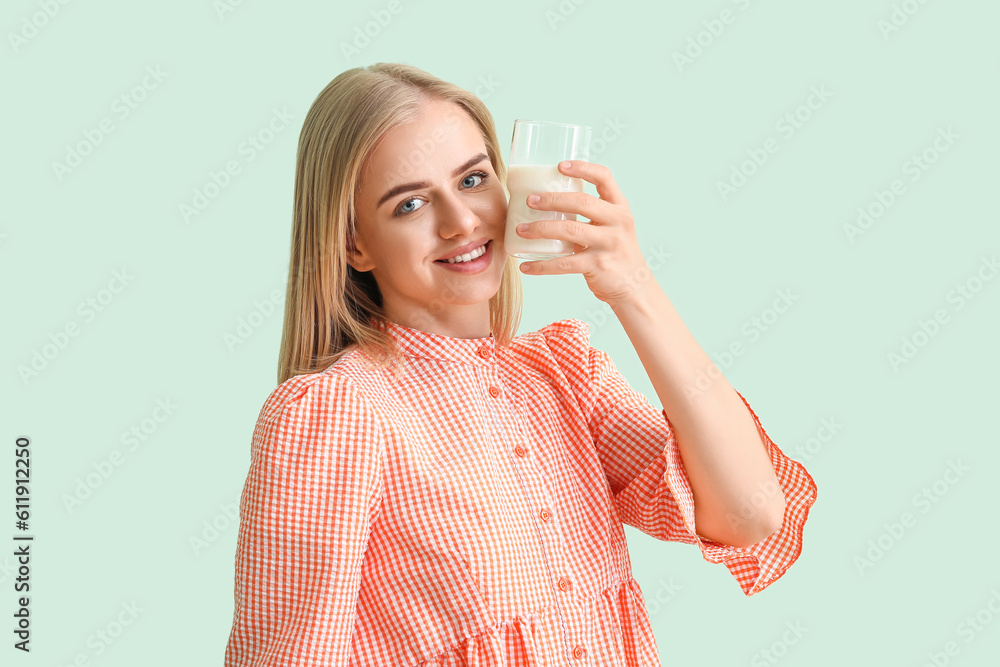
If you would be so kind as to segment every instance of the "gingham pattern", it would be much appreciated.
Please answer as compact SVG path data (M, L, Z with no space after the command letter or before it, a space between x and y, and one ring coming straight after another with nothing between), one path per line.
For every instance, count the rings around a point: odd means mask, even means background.
M700 539L695 532L692 494L666 414L630 387L606 353L590 346L587 324L570 318L518 337L508 349L496 346L493 338L459 339L422 332L393 323L386 326L406 354L406 375L395 381L387 371L367 370L357 349L325 371L291 378L275 389L264 404L254 431L250 468L243 494L235 568L235 614L224 661L228 667L307 665L477 666L528 665L653 667L660 664L642 593L632 575L623 522L661 540L697 543L707 561L725 564L748 596L766 588L790 567L800 553L803 524L816 497L816 484L802 465L784 456L753 416L773 462L788 504L781 530L754 546L739 548Z

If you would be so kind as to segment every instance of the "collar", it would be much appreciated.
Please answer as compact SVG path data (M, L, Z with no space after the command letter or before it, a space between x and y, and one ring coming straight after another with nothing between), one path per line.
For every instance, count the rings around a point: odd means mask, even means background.
M427 358L445 361L487 366L495 364L496 344L492 332L488 337L472 338L458 338L422 331L389 321L375 323L378 327L394 338L401 353L406 356Z

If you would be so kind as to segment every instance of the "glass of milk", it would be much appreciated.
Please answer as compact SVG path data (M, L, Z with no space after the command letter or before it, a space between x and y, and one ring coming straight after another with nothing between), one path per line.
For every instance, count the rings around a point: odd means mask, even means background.
M520 223L543 219L578 220L577 215L553 211L544 211L528 207L526 200L530 194L545 192L584 192L584 180L577 178L571 178L559 172L557 165L562 160L588 160L592 129L586 126L563 123L517 119L514 124L507 176L507 187L510 196L505 229L505 250L507 254L526 260L543 260L574 254L573 243L559 239L525 238L517 234L516 226Z

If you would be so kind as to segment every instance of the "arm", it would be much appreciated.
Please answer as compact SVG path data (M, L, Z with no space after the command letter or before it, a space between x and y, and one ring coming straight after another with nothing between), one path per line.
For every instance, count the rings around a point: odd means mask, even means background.
M795 563L801 553L804 524L817 497L816 484L804 466L786 456L769 437L751 407L738 392L757 429L780 484L780 489L765 489L783 496L787 504L780 529L766 538L747 546L735 546L708 539L697 533L692 490L666 409L655 407L642 393L632 388L607 353L590 345L588 324L568 318L543 327L544 344L569 385L592 438L592 443L607 478L608 488L621 521L658 540L696 544L707 562L724 564L748 597L761 592L780 578ZM739 524L756 510L752 505L726 520ZM536 350L544 358L545 350ZM751 503L760 499L752 495Z
M694 497L695 519L698 535L722 544L746 546L760 541L781 528L785 501L770 459L754 421L742 399L700 347L659 285L651 276L625 298L609 303L630 339L669 418ZM711 371L716 378L704 389L696 389L696 378ZM756 509L747 516L747 503ZM764 502L751 502L764 496Z
M294 377L276 389L264 406L254 432L251 463L241 499L239 536L235 561L235 612L224 659L226 667L346 666L349 662L361 577L361 566L372 526L381 505L382 483L381 442L376 418L348 379L332 375Z

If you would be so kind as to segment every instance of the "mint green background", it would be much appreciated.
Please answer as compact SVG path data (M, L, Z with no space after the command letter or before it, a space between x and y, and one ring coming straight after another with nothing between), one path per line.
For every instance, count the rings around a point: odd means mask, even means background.
M0 226L3 330L3 544L12 543L12 440L29 434L32 444L32 653L19 655L7 631L2 664L67 665L82 653L95 665L221 664L232 617L235 521L197 555L188 542L240 498L255 418L273 386L281 325L280 306L234 351L223 338L285 282L296 144L305 112L322 87L344 69L380 61L406 61L473 91L492 78L495 90L480 89L506 146L515 117L585 123L599 131L615 120L625 127L593 159L610 167L633 212L644 254L670 253L654 274L701 345L713 357L738 340L747 351L724 370L786 453L804 462L820 488L797 563L765 592L747 599L724 566L706 563L694 545L663 543L627 527L635 575L645 593L664 665L921 665L952 640L960 651L952 664L986 665L1000 648L1000 618L968 638L956 627L998 592L994 506L997 468L997 333L1000 280L990 280L961 310L947 296L1000 247L996 198L1000 7L988 1L927 2L886 39L877 25L893 13L893 2L609 3L496 3L408 2L359 54L348 60L340 47L389 3L244 2L220 19L210 1L173 3L81 2L64 6L16 52L9 39L40 6L21 0L5 4L3 211ZM659 403L623 329L578 275L527 277L522 333L567 316L591 322L593 345L608 351L633 385ZM188 225L177 210L229 160L240 160L243 172ZM842 227L898 177L907 189L873 227L850 244ZM61 182L51 165L105 117L114 118L115 130ZM725 202L715 184L771 136L780 149ZM886 357L940 308L951 318L910 362L894 371ZM124 452L124 463L74 512L61 499L116 448ZM39 376L23 383L17 369L71 321L81 330ZM833 95L791 138L780 138L774 123L806 101L812 86L825 86ZM859 573L854 561L907 510L917 519L873 567ZM673 56L726 8L734 18L693 63L679 71ZM266 126L274 108L286 109L293 120L251 163L238 151L242 140ZM914 183L902 166L949 126L960 138ZM168 75L125 120L112 113L112 101L140 82L148 65ZM168 398L180 407L132 453L118 439ZM90 323L76 311L123 267L134 280ZM911 497L942 477L952 459L972 468L924 514ZM88 639L133 600L143 611L101 654ZM783 288L798 299L756 342L742 328L766 310ZM11 627L13 558L0 555L0 611ZM758 653L781 642L788 622L807 629L776 663ZM816 451L803 449L826 418L844 426ZM680 590L660 605L671 580Z

